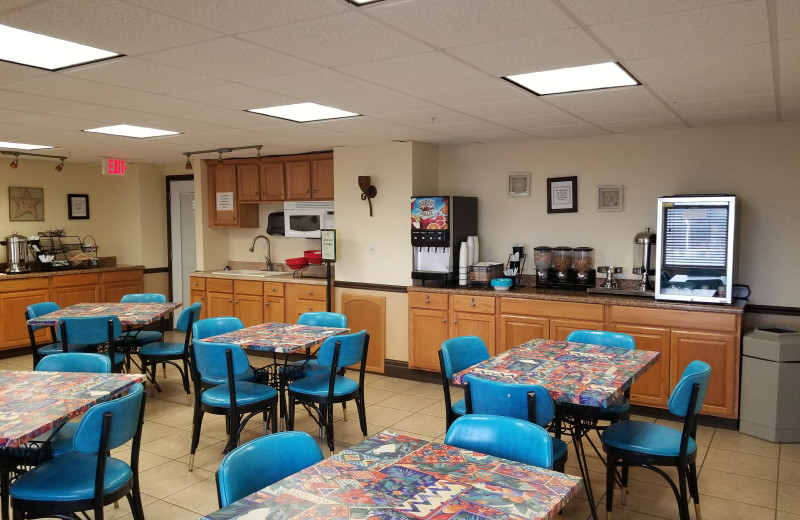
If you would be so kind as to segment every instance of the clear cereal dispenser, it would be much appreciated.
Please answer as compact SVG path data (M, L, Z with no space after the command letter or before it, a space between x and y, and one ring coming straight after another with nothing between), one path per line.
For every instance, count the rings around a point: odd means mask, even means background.
M589 247L578 247L573 249L573 263L577 273L577 279L579 283L585 283L589 282L590 276L593 266L593 248Z
M538 282L544 282L548 280L548 272L552 264L553 254L553 248L546 246L538 246L534 248L534 261Z
M557 272L557 277L560 282L564 282L568 281L569 272L573 262L573 248L565 246L555 247L553 251L553 264Z

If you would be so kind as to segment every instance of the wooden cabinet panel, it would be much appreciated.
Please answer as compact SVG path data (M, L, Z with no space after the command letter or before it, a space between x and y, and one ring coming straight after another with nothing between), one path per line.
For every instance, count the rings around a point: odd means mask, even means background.
M193 304L199 302L201 303L201 310L200 315L195 317L195 320L204 319L208 316L208 312L206 302L206 293L204 290L200 290L192 289L190 292L191 303Z
M24 283L17 283L4 285L0 294L0 316L1 320L0 333L0 347L5 348L11 348L30 344L25 316L25 311L29 305L49 301L48 279L29 279L16 281ZM46 329L42 329L38 334L38 340L44 341L50 336Z
M474 312L489 314L495 314L495 298L486 296L451 295L450 302L450 309L455 311Z
M370 336L370 341L367 354L366 369L371 372L383 373L385 357L385 327L386 297L367 296L358 294L342 294L341 301L341 312L347 316L348 326L352 332L358 332L365 329Z
M409 307L444 310L447 310L449 305L448 294L438 293L411 292L408 296L409 298Z
M486 345L490 355L496 355L495 341L496 331L496 320L494 315L475 313L450 311L450 337L472 335L480 337ZM438 371L438 359L436 368Z
M262 164L260 167L260 200L265 201L280 201L285 199L285 188L284 165L281 161L281 163L274 163Z
M300 315L306 312L323 312L327 310L327 302L325 301L302 299L297 299L295 305L295 310L292 322L296 322Z
M449 328L448 323L448 312L444 310L411 308L409 314L409 338L410 342L409 355L409 367L433 371L439 371L438 351L440 350L442 342L448 339Z
M333 200L334 196L334 177L333 158L329 159L320 159L312 161L311 179L311 198L321 200Z
M712 368L711 376L702 411L704 413L729 417L738 417L739 362L740 358L739 336L680 330L672 330L670 360L671 387L677 384L686 366L693 360L706 361Z
M263 316L264 322L285 322L285 305L283 297L269 296L264 296L264 312Z
M691 329L707 331L734 332L739 329L740 315L736 314L699 311L685 311L611 305L609 309L609 318L610 322L634 323L656 323L660 326L671 329Z
M129 294L137 294L143 292L143 272L140 270L132 270L128 271L117 271L101 273L100 281L101 287L101 301L114 303L119 302L124 295Z
M549 339L549 319L538 317L506 315L501 315L499 326L499 340L496 355L532 339L540 338Z
M310 300L318 300L327 301L327 295L326 286L318 285L296 284L292 284L296 291L296 294L298 298Z
M213 227L241 228L254 227L259 227L258 212L258 205L240 204L239 187L237 172L237 165L233 164L216 165L216 161L206 161L208 168L208 197L209 225ZM249 168L244 168L248 173L252 174ZM257 174L254 182L258 182Z
M206 278L200 277L190 276L190 286L191 290L199 290L206 291Z
M246 327L257 325L263 323L264 311L263 312L264 302L263 296L246 294L235 294L233 303L234 305L234 316L238 317Z
M260 169L258 164L241 164L237 166L237 188L239 201L246 202L257 202L261 200L261 194Z
M264 282L264 286L263 290L265 296L270 296L274 297L277 296L284 297L284 283L270 282Z
M233 300L232 293L228 292L215 292L211 290L206 291L207 309L207 317L234 316Z
M309 200L311 197L311 165L310 161L288 161L285 163L286 185L286 196L288 200Z
M79 303L95 303L99 301L100 297L100 279L97 273L57 276L52 278L52 289L53 301L63 308L72 305Z
M661 352L659 361L631 386L631 403L649 406L666 407L670 391L670 330L665 328L652 326L641 326L626 324L612 324L609 330L628 334L634 337L637 349Z
M604 305L596 304L524 299L503 297L500 302L500 314L507 314L536 316L602 322L604 318Z
M565 341L567 337L572 331L579 330L603 330L603 322L557 319L554 318L550 320L549 327L549 339Z

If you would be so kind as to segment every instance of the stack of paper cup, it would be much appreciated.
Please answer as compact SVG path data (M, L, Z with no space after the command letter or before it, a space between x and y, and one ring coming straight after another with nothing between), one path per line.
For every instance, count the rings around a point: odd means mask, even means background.
M480 262L479 257L479 243L478 236L473 236L473 251L472 264L476 264Z
M468 285L468 256L469 258L468 243L466 242L461 242L459 253L459 270L458 277L459 285L464 286Z
M473 265L475 262L475 237L470 235L467 239L467 260L465 265Z

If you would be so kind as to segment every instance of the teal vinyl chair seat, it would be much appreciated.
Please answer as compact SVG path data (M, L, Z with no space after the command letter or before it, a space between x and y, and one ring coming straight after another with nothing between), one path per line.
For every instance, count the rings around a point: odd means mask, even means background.
M665 457L678 457L680 453L681 432L668 426L641 421L622 421L608 427L602 437L604 445L614 448L629 450L650 455ZM697 447L694 439L690 438L687 445L687 455L696 452Z
M462 336L449 339L443 342L438 352L446 412L446 425L448 429L455 419L466 414L466 407L463 399L452 402L450 394L450 381L454 374L490 358L488 349L482 339L476 336Z
M233 450L224 457L215 476L217 487L219 507L224 507L235 501L240 499L323 460L323 455L315 440L306 432L285 431L258 438L242 445Z
M194 340L202 340L206 338L245 328L240 319L232 316L225 316L223 317L214 317L195 321L192 325L192 335ZM201 382L204 388L223 384L227 384L227 375L223 374L217 375L201 373ZM234 379L238 381L246 381L251 382L255 381L255 372L249 365L247 370L234 374Z
M273 388L266 385L250 382L237 381L235 384L236 397L237 403L244 406L257 403L268 399L277 398L277 391ZM209 406L216 407L230 407L231 403L229 390L226 384L206 389L201 396L201 402Z
M138 472L139 452L145 405L145 398L142 384L133 384L127 395L98 404L88 410L79 424L73 438L73 448L71 453L47 461L22 474L11 486L9 492L15 519L46 517L74 517L76 512L92 510L95 520L104 519L103 507L124 497L128 499L134 520L144 520L144 515L139 491ZM112 451L124 445L130 446L130 464L108 455Z
M347 319L344 314L332 312L305 312L299 316L297 323L301 325L341 328L347 328ZM307 354L306 359L297 361L287 362L286 367L292 367L285 371L296 377L297 371L302 369L302 377L323 374L327 374L330 368L322 365L317 359ZM281 373L284 373L284 367L280 365L279 369Z
M328 395L330 378L328 374L319 374L317 375L309 376L292 383L292 388L294 392L321 397ZM358 390L359 385L358 382L348 377L336 375L334 378L334 383L333 396L338 397L350 394Z
M456 419L448 430L445 439L445 444L530 465L549 469L553 467L553 453L552 438L546 430L539 426L526 420L510 417L490 415L470 414Z

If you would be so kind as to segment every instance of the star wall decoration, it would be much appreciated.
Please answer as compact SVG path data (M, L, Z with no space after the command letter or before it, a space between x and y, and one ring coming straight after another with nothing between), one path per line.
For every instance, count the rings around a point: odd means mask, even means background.
M9 187L9 221L44 221L44 207L43 188L21 187Z

